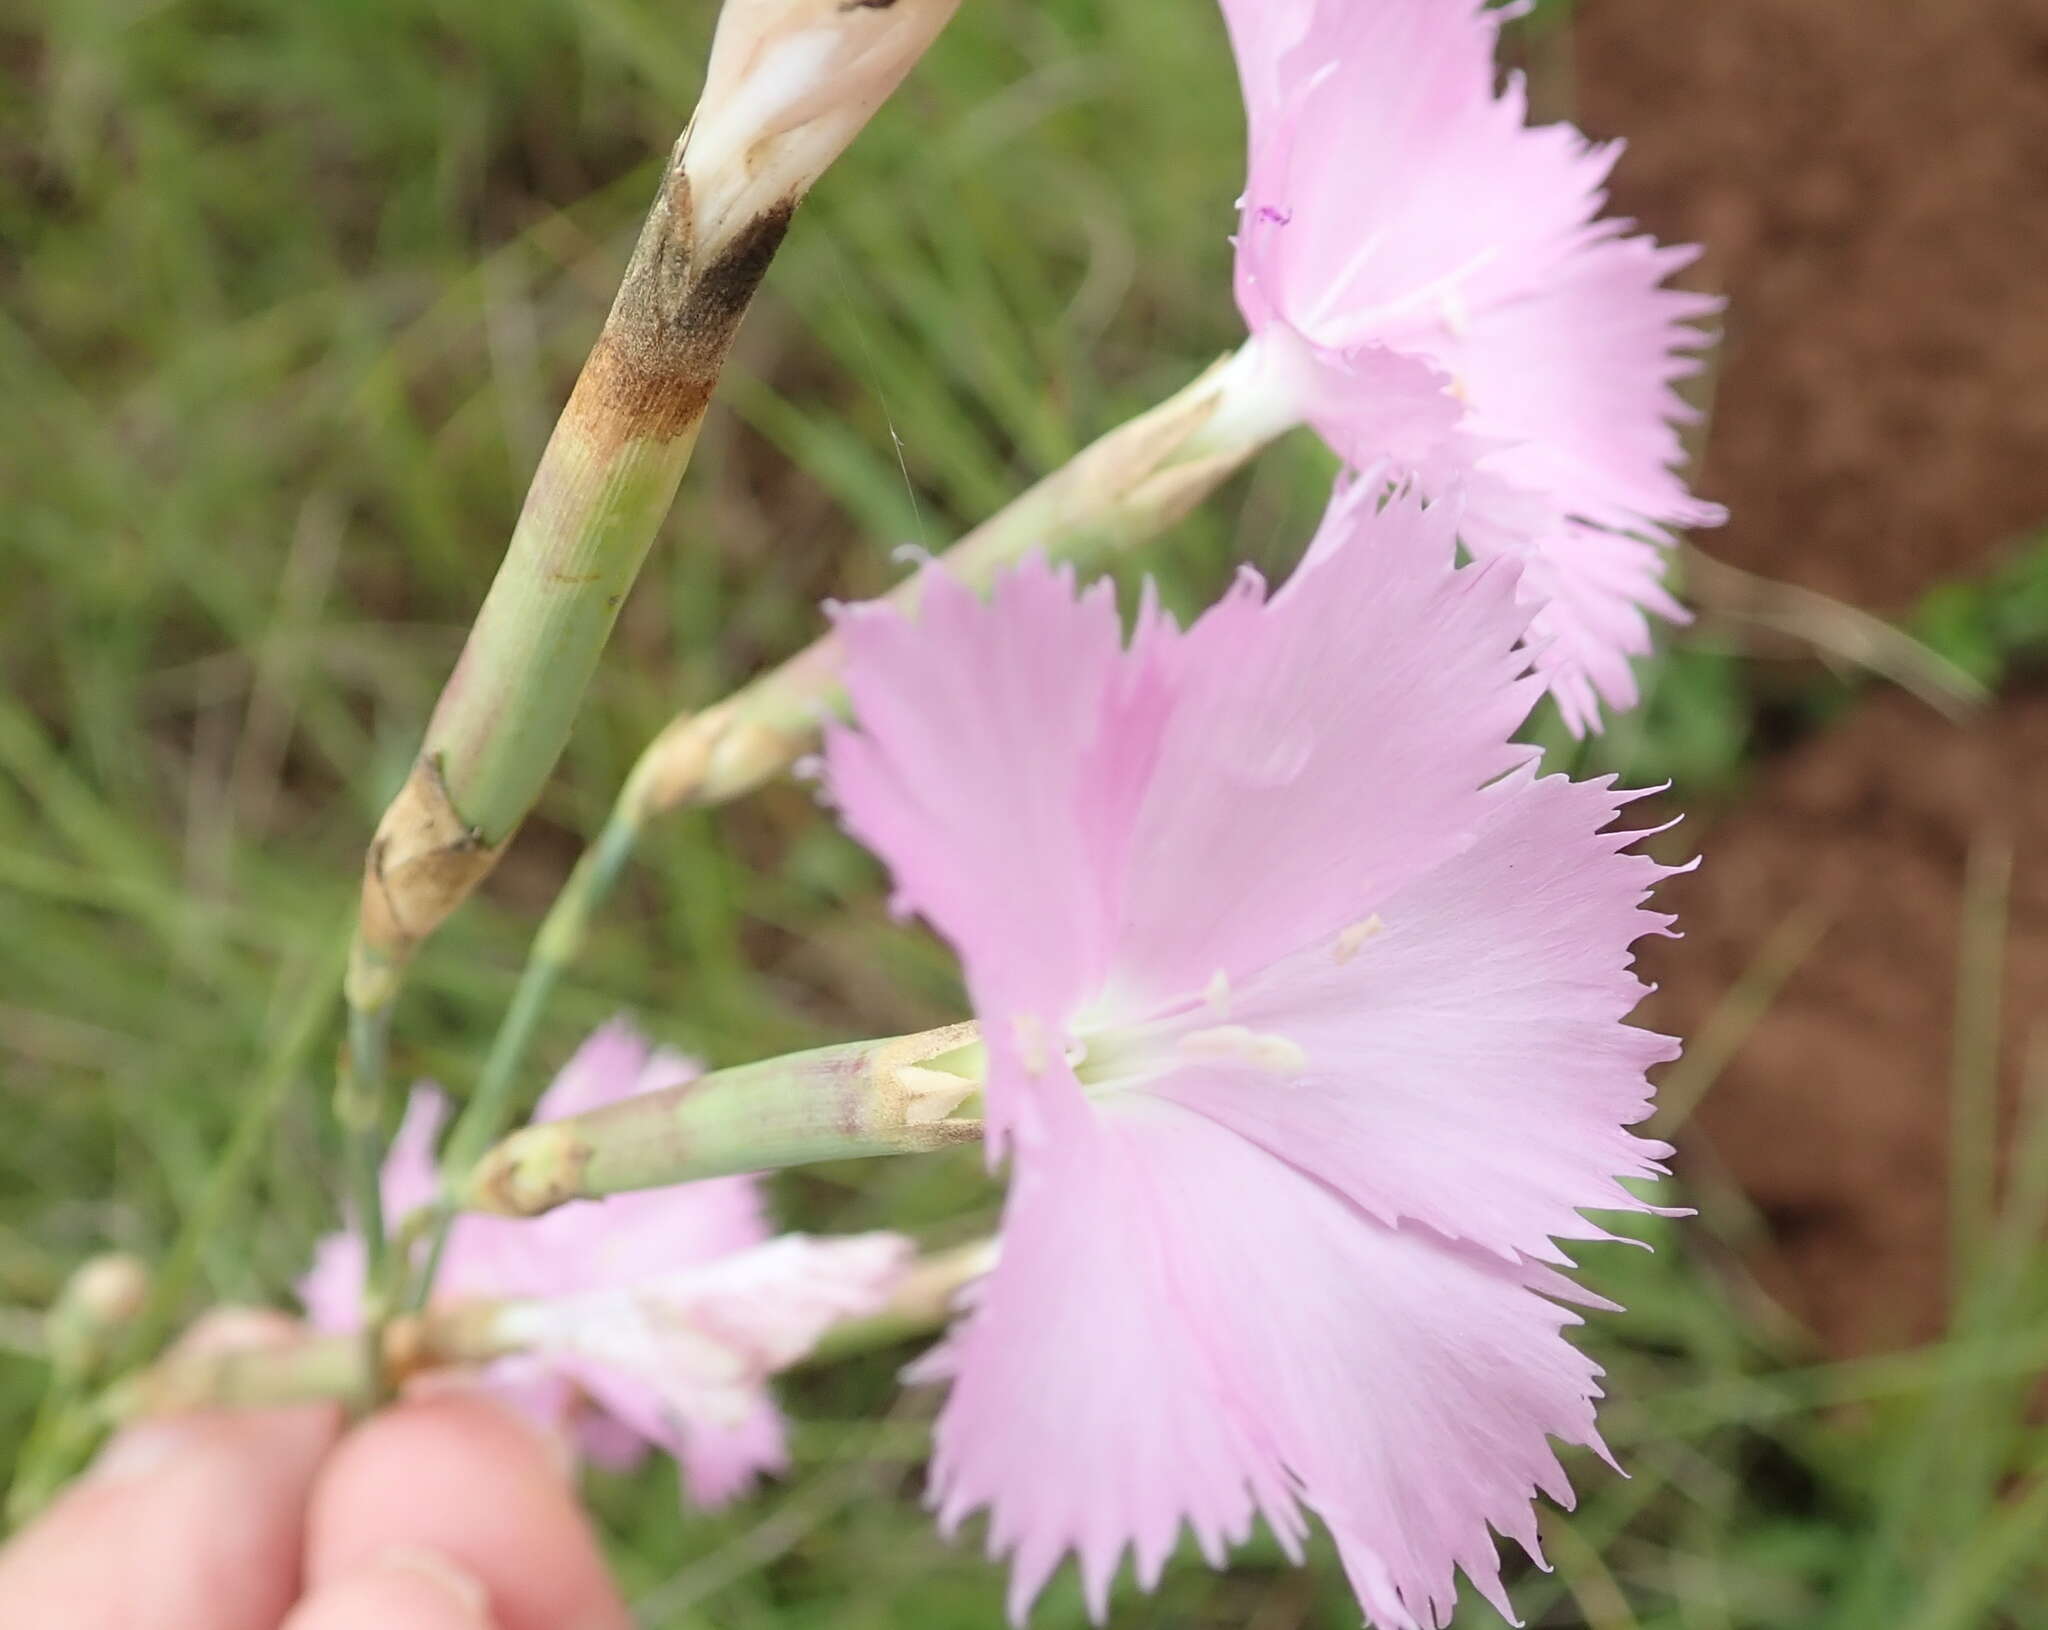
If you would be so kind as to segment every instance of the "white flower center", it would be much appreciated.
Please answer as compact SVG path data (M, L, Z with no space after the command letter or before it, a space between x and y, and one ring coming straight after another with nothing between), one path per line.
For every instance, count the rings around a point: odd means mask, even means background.
M1068 1033L1065 1056L1088 1095L1099 1098L1147 1084L1194 1065L1232 1065L1279 1077L1299 1076L1308 1066L1307 1052L1289 1036L1227 1021L1232 993L1227 975L1219 969L1200 996L1172 1003L1141 1019L1122 1019L1114 1012L1117 1004L1101 999L1076 1017ZM1046 1058L1043 1049L1026 1054L1027 1068L1032 1057Z

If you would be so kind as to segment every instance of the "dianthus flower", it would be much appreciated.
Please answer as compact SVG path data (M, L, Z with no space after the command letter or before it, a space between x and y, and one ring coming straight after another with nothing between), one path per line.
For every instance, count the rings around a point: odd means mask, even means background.
M1600 212L1619 144L1593 145L1567 123L1530 127L1520 77L1495 88L1495 46L1502 12L1474 0L1222 0L1248 105L1249 164L1236 245L1236 298L1255 340L1244 365L1271 411L1306 420L1356 469L1384 469L1433 496L1462 491L1461 540L1476 557L1518 556L1535 661L1574 731L1597 727L1601 701L1626 708L1638 695L1628 659L1651 649L1646 612L1684 620L1661 582L1674 529L1719 523L1722 511L1690 497L1677 471L1685 456L1676 427L1695 417L1673 386L1696 369L1713 300L1663 285L1697 250L1659 245Z
M437 1298L507 1302L499 1331L530 1350L492 1362L485 1377L490 1388L543 1422L572 1427L584 1451L607 1465L631 1465L653 1444L678 1458L686 1494L703 1507L726 1502L787 1463L783 1422L767 1384L770 1375L803 1357L832 1323L878 1310L908 1261L909 1243L894 1235L771 1238L755 1177L742 1175L570 1204L528 1221L465 1213L453 1224L437 1281ZM652 1048L629 1025L618 1021L597 1030L567 1064L538 1105L538 1119L560 1119L692 1079L698 1069L680 1055ZM385 1210L395 1217L432 1200L438 1188L434 1149L446 1106L440 1093L416 1089L382 1174ZM359 1320L365 1257L359 1235L347 1231L324 1239L299 1290L313 1324L331 1330L352 1329Z
M1387 1630L1441 1622L1460 1566L1491 1601L1503 1602L1491 1526L1536 1553L1535 1491L1571 1500L1548 1437L1596 1447L1597 1366L1564 1338L1568 1300L1601 1305L1566 1278L1560 1240L1608 1237L1584 1209L1649 1210L1619 1179L1657 1176L1667 1149L1627 1131L1651 1109L1645 1067L1675 1055L1672 1042L1623 1022L1641 994L1629 947L1670 922L1644 905L1664 869L1607 829L1631 794L1540 775L1510 735L1534 700L1512 561L1456 567L1450 511L1355 483L1339 492L1307 570L1272 597L1251 574L1184 632L1147 598L1126 646L1113 593L1032 560L1000 579L986 604L931 567L915 620L878 606L841 614L855 724L828 736L825 774L847 825L889 864L900 910L920 912L959 953L989 1059L984 1095L993 1156L1012 1162L999 1261L927 1373L951 1378L933 1462L933 1497L947 1529L986 1506L993 1550L1012 1556L1011 1614L1019 1618L1070 1549L1098 1618L1126 1546L1149 1589L1186 1522L1213 1562L1261 1515L1296 1555L1311 1510L1333 1531L1363 1606Z

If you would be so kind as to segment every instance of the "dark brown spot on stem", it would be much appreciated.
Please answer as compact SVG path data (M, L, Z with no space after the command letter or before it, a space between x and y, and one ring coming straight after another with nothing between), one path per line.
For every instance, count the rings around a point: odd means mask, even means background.
M706 339L718 336L721 349L728 343L786 234L795 208L794 200L781 201L739 231L722 254L703 271L690 290L686 321L700 328Z
M565 414L602 456L633 440L669 441L689 431L701 418L741 320L787 230L795 203L783 202L750 222L714 260L700 264L693 245L690 188L682 170L672 168L645 226L612 311L578 381Z
M602 455L612 453L624 442L639 440L670 441L700 421L718 376L715 362L707 372L693 361L664 356L656 347L629 347L609 330L600 336L576 384L564 415Z

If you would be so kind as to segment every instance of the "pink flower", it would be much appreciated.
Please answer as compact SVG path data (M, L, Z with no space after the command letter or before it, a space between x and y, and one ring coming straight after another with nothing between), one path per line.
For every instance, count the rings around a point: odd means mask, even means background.
M1627 660L1651 649L1645 611L1678 621L1685 615L1660 585L1673 529L1719 523L1722 511L1690 497L1677 471L1685 456L1675 427L1694 418L1673 384L1696 370L1705 334L1695 326L1718 302L1662 286L1697 251L1659 246L1600 213L1619 144L1593 145L1568 124L1530 127L1520 78L1495 91L1494 51L1501 12L1468 0L1223 0L1247 98L1250 152L1238 241L1236 288L1261 382L1359 470L1382 465L1434 497L1463 486L1462 540L1476 557L1519 556L1535 660L1575 731L1597 726L1600 700L1626 708L1638 694Z
M1251 575L1184 633L1147 600L1126 648L1112 592L1031 561L1000 580L986 605L934 567L916 620L873 606L841 619L857 720L827 739L827 781L849 827L890 864L900 908L923 914L959 951L990 1059L985 1095L992 1142L1014 1165L998 1263L928 1372L953 1381L938 1431L932 1492L946 1528L987 1506L992 1548L1013 1558L1011 1612L1019 1619L1069 1549L1098 1618L1127 1545L1141 1585L1153 1585L1184 1521L1215 1563L1260 1514L1293 1552L1314 1510L1335 1534L1361 1601L1383 1628L1442 1622L1461 1566L1490 1601L1503 1601L1490 1525L1536 1553L1532 1494L1572 1497L1547 1436L1596 1447L1597 1367L1561 1336L1579 1300L1557 1240L1606 1238L1585 1209L1650 1210L1617 1180L1657 1176L1667 1149L1627 1131L1651 1109L1645 1067L1675 1055L1672 1042L1623 1023L1641 993L1629 947L1670 922L1643 905L1664 870L1606 829L1630 797L1610 785L1541 777L1510 735L1541 688L1526 674L1512 562L1454 568L1451 514L1354 483L1337 495L1310 570L1271 598Z
M557 1299L518 1303L495 1326L574 1376L628 1430L656 1443L672 1444L671 1420L750 1439L762 1422L766 1380L807 1356L833 1325L879 1311L909 1266L913 1248L902 1235L875 1233L824 1239L789 1233L735 1254L654 1278L580 1292ZM779 1426L774 1464L781 1464ZM698 1493L708 1503L722 1495Z
M768 1375L801 1357L828 1322L878 1307L907 1247L889 1235L838 1241L770 1239L756 1178L730 1177L569 1205L525 1222L466 1213L455 1222L436 1285L441 1297L518 1300L520 1332L544 1350L491 1365L491 1385L544 1421L574 1424L585 1451L609 1464L631 1464L651 1442L678 1457L688 1497L703 1506L726 1502L787 1463L782 1420L766 1384ZM564 1068L538 1106L538 1118L558 1119L689 1080L698 1070L680 1055L654 1049L622 1020L596 1031ZM432 1199L436 1187L434 1150L445 1109L439 1093L416 1089L383 1173L385 1211L395 1218ZM324 1239L299 1290L313 1324L326 1329L351 1329L358 1321L364 1270L361 1240L350 1231Z

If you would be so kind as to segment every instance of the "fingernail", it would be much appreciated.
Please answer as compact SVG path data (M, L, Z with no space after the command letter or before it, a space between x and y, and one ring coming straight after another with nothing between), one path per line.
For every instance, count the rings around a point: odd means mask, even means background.
M485 1586L444 1554L421 1547L401 1546L385 1549L371 1558L366 1570L406 1574L429 1582L468 1618L479 1624L489 1624L489 1597Z
M96 1482L123 1482L140 1480L152 1474L175 1458L190 1442L190 1434L181 1423L170 1421L141 1423L124 1429L107 1444L88 1470L87 1477Z

